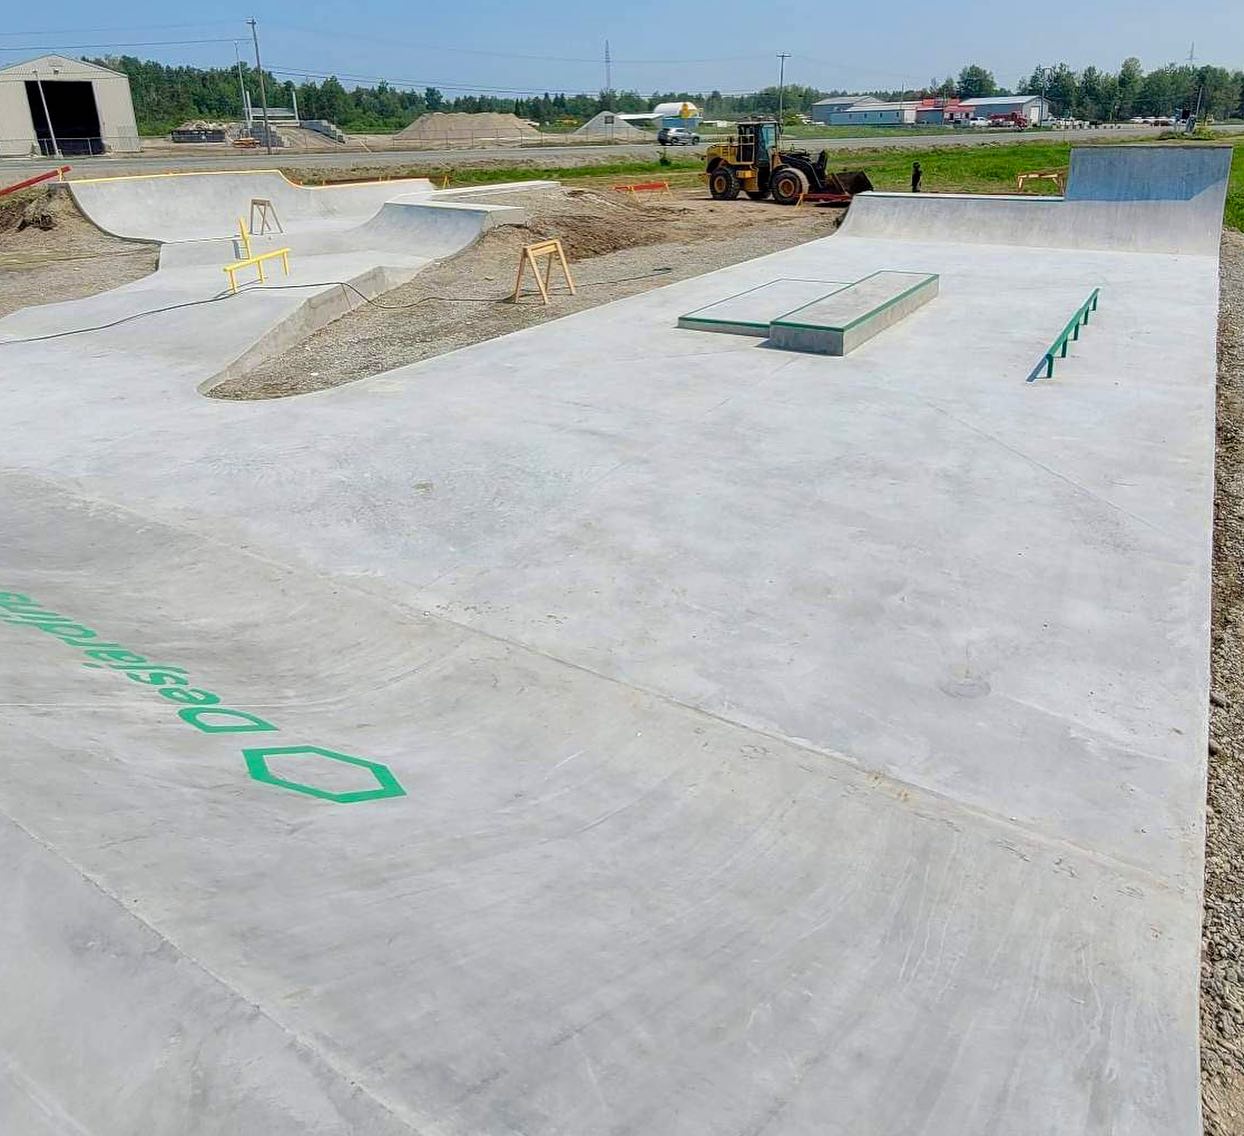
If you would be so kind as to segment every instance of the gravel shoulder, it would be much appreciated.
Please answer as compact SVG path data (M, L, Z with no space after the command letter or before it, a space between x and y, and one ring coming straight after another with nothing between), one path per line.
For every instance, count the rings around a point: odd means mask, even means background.
M263 399L305 393L347 383L556 318L830 234L839 226L842 209L788 207L744 201L715 203L698 190L676 197L634 203L621 194L582 189L557 190L490 197L489 202L521 205L530 213L528 225L491 230L470 250L425 269L413 281L351 311L291 349L211 389L212 398ZM509 302L522 245L551 237L562 238L578 291L573 297L561 285L546 308L534 288L517 303Z
M0 199L0 318L25 307L86 297L129 283L155 271L158 261L158 245L121 239L102 232L82 215L67 192L39 188Z
M1216 477L1213 585L1211 721L1208 766L1206 863L1201 992L1202 1084L1206 1136L1238 1136L1244 1132L1244 856L1244 640L1244 234L1227 230L1222 243L1217 402Z

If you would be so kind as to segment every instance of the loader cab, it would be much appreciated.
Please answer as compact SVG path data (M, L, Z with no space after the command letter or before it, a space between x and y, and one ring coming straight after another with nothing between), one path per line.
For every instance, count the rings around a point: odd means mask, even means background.
M738 161L742 164L749 164L759 166L768 166L772 155L776 149L778 140L777 122L765 121L739 122L737 128Z

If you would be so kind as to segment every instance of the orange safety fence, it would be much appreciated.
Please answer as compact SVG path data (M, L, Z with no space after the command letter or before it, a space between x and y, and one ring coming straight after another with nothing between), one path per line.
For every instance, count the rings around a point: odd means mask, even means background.
M72 168L68 165L32 177L0 189L0 197L7 195L32 186L53 178L63 181L63 175Z

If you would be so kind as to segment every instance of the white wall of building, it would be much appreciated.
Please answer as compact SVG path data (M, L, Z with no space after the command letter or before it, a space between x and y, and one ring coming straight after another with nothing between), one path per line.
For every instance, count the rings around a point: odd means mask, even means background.
M896 125L915 124L917 109L915 104L894 105L890 104L879 104L875 106L862 106L831 112L828 117L829 125Z
M0 81L0 156L11 157L27 157L35 147L35 132L29 109L24 83Z
M39 146L26 92L26 81L37 79L48 86L62 81L91 83L100 124L100 134L107 152L138 152L141 148L128 79L125 75L91 64L57 55L47 55L0 69L0 154L7 156L23 156L39 153Z

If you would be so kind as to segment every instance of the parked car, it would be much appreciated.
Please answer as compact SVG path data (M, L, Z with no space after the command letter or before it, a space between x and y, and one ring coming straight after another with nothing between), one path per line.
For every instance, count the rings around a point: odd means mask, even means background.
M657 140L660 145L696 145L700 143L700 136L687 129L676 127L672 128L664 127L657 133Z

